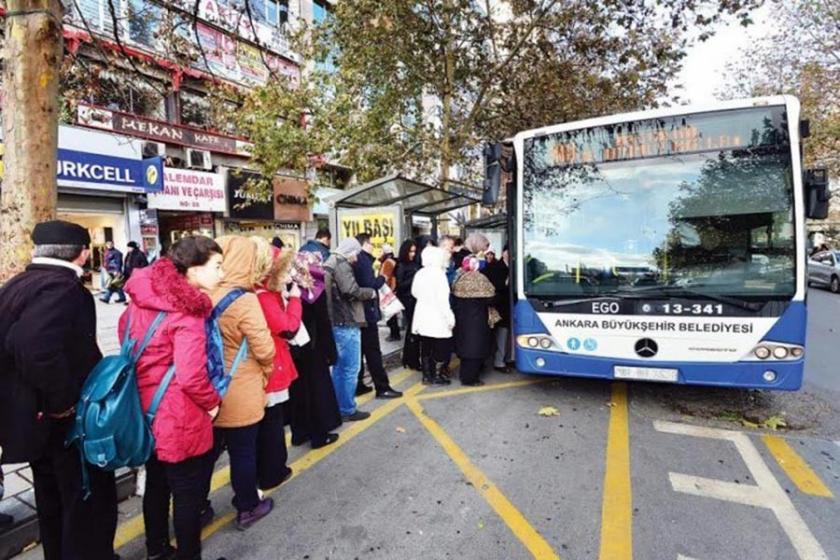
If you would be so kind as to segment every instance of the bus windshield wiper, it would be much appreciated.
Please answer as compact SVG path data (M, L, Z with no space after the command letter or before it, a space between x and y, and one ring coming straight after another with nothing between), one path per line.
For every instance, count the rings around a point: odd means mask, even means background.
M666 285L646 286L638 289L616 292L614 294L619 297L637 298L642 297L644 293L659 292L666 297L677 297L702 298L726 304L746 310L753 311L758 311L762 308L762 304L738 298L704 292L690 288L670 284L672 285ZM660 294L651 294L652 298Z

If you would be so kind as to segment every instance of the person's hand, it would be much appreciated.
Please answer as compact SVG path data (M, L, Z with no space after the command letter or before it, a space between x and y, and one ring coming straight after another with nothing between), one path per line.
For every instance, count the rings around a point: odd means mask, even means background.
M301 290L297 283L292 283L292 285L288 292L288 296L294 298L300 298L301 296Z
M212 420L215 420L219 413L220 409L220 408L217 404L217 406L207 412L209 416L210 416Z

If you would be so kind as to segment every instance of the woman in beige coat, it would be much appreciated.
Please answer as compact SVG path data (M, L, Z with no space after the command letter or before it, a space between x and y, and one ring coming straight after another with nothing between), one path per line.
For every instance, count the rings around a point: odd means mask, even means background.
M248 352L235 371L215 422L214 435L217 454L226 446L230 460L231 482L234 492L233 504L237 511L237 528L243 530L269 513L274 506L271 497L260 500L257 490L257 442L258 426L264 415L266 400L264 387L273 370L275 347L254 288L255 284L265 276L264 261L257 258L257 245L246 237L226 236L216 240L223 250L223 263L224 281L209 294L215 307L232 289L240 288L248 291L230 304L219 319L219 327L223 338L226 370L230 370L236 355L244 340L247 340Z

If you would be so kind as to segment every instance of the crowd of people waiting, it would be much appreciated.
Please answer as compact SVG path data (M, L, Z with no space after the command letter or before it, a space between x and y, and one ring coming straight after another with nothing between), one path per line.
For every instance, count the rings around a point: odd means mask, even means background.
M121 341L148 339L136 363L137 390L143 410L148 410L168 370L175 368L153 420L154 451L147 463L143 509L148 559L201 559L201 529L215 517L208 495L214 466L223 450L228 453L237 529L244 530L270 513L275 503L263 493L287 481L293 474L287 464L285 425L290 425L292 445L320 448L339 440L335 430L344 422L365 420L371 415L357 408L356 396L375 389L377 398L396 399L403 395L391 387L382 359L378 324L382 318L378 293L387 284L404 305L405 341L401 358L406 367L422 371L423 384L449 384L451 354L459 356L461 384L480 385L483 362L492 355L497 370L508 372L508 324L507 251L497 260L484 235L473 234L464 242L446 235L437 242L425 236L403 242L397 255L386 245L377 264L369 234L344 239L331 251L331 232L323 230L296 252L256 236L184 237L150 265L133 269L124 287L130 301L117 326ZM117 512L114 474L80 462L78 449L64 445L84 380L101 358L96 339L96 312L91 293L81 284L82 268L90 256L89 232L66 221L38 223L32 235L35 246L31 265L0 289L0 463L30 462L45 560L113 560ZM224 393L210 380L207 324L216 319L223 343L224 367L231 372ZM400 323L393 316L388 322L391 340L400 338ZM169 543L170 504L177 547ZM364 385L362 356L375 387ZM83 489L83 470L89 480Z

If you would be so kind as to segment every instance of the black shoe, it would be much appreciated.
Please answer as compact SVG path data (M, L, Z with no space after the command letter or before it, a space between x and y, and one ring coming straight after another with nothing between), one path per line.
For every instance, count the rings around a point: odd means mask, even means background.
M10 515L6 514L0 514L0 530L5 529L11 527L14 523L14 517Z
M356 392L356 396L361 396L365 394L369 393L374 390L373 389L372 387L368 386L363 383L359 383L357 386Z
M506 374L508 374L512 373L511 369L507 366L494 366L494 369L499 372Z
M302 436L296 437L297 436L292 436L291 441L291 445L296 447L304 445L306 442L310 440L310 438L307 434L306 436Z
M312 442L311 447L313 449L317 449L328 446L336 442L339 438L339 434L335 433L328 433L325 437L323 441L319 442Z
M202 510L200 514L200 519L201 527L204 528L212 523L215 515L215 512L212 506L208 500L205 506Z
M370 417L370 413L365 411L357 410L352 414L341 417L345 421L359 421L367 419Z
M394 342L401 341L402 339L400 335L391 335L386 338L386 341L390 342Z
M450 379L439 374L436 374L432 379L431 384L438 385L448 385L452 384Z
M390 388L381 392L377 391L376 396L377 399L393 399L402 397L403 393Z
M468 387L482 386L486 384L483 381L479 380L474 380L476 381L465 382L463 381L461 382L462 386L470 386Z
M161 552L157 554L151 555L147 555L147 560L170 560L174 559L177 553L177 549L167 543L165 549Z
M125 299L119 299L115 302L117 303L128 304L128 301Z

